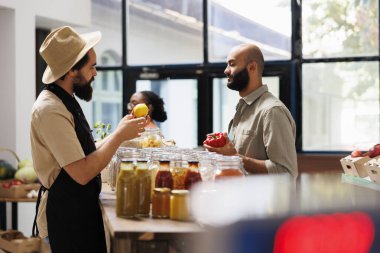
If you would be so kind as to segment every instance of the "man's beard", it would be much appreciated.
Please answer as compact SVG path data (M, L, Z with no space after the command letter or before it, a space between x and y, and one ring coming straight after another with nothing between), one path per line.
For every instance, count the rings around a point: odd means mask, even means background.
M232 90L240 91L246 88L249 82L249 76L248 71L246 67L245 67L240 71L238 72L233 75L227 76L232 80L229 82L227 82L227 87Z
M89 101L92 99L93 89L91 85L91 84L94 80L94 76L90 81L84 84L82 84L74 83L74 87L73 88L75 95L79 98L88 102Z

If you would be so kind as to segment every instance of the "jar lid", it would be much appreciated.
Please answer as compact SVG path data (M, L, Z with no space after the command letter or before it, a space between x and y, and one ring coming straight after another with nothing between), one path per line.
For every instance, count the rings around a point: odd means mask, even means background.
M170 192L174 195L188 195L189 191L190 190L173 190Z
M170 192L171 189L169 188L154 188L154 192L161 193L166 193Z

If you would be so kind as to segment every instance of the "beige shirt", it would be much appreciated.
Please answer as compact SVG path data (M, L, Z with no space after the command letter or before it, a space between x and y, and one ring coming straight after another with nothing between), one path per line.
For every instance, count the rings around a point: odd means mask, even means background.
M72 114L66 108L60 99L54 94L47 90L43 90L38 97L32 109L31 130L30 134L31 142L32 154L35 170L42 185L48 189L51 187L60 172L61 168L85 157L83 150L76 135L74 121ZM37 223L40 235L43 238L48 236L46 216L46 206L48 190L42 197L38 212Z
M289 111L283 103L269 92L267 86L264 85L259 88L247 96L240 99L234 118L230 124L229 131L229 136L236 148L239 154L252 158L261 160L265 160L265 165L269 173L278 173L287 172L297 178L298 173L295 143L296 125Z

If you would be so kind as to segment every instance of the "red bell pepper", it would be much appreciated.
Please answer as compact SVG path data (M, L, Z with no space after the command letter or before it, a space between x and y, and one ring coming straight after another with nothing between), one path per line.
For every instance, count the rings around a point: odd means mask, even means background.
M216 147L223 147L226 143L226 139L223 133L221 132L217 132L219 133L215 133L207 134L206 140L202 143L209 146Z

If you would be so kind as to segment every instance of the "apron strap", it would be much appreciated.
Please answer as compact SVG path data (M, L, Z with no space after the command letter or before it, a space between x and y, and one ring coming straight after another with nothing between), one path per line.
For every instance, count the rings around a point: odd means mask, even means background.
M41 186L39 190L36 205L36 210L34 219L33 223L32 232L32 237L37 237L39 234L38 226L37 225L37 221L38 211L42 195L44 194L46 190L49 190L42 185Z

